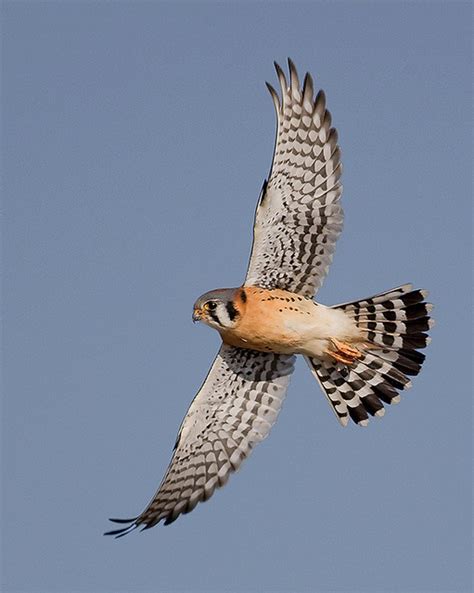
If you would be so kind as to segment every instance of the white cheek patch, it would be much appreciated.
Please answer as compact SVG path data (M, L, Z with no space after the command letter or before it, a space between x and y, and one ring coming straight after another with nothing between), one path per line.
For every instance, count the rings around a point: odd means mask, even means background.
M216 309L207 311L207 324L217 329L224 328L228 329L234 327L236 323L238 315L238 312L231 301L223 302L218 303Z
M229 315L225 304L223 303L219 303L215 312L221 326L224 327L228 328L233 326L233 323Z

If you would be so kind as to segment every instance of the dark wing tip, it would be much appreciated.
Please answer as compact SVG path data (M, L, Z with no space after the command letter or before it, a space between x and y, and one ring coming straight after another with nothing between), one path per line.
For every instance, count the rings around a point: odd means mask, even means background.
M271 95L273 103L274 103L275 109L278 113L280 110L280 101L277 93L273 86L269 83L267 82L265 83Z
M326 103L326 96L324 90L320 89L318 92L315 99L315 107L320 107L318 108L322 111L321 112L325 109Z
M170 514L165 520L163 524L165 526L167 526L171 524L175 521L176 521L179 516L179 514L176 515Z
M286 78L282 68L281 67L275 60L274 62L274 66L278 76L284 78L286 81Z
M282 90L285 91L287 87L287 82L286 77L283 70L277 62L275 60L274 65L275 69L281 85L282 86Z
M110 518L109 520L115 523L123 524L128 523L132 523L126 527L106 532L102 535L107 536L113 536L116 538L120 538L134 530L138 527L137 519L136 517L131 519L124 519Z
M277 94L275 89L270 83L266 81L265 84L267 88L272 95L275 94Z
M299 80L296 67L295 66L293 61L288 57L287 59L290 76L290 80L291 86L293 90L298 90L299 86Z
M134 518L125 519L113 518L109 518L110 521L116 523L131 523L137 520L138 517L132 517Z
M311 74L307 72L304 79L303 86L303 98L309 101L313 101L314 87L313 80Z
M137 528L138 526L137 524L133 524L128 527L107 532L104 533L104 536L113 536L117 539L126 535Z

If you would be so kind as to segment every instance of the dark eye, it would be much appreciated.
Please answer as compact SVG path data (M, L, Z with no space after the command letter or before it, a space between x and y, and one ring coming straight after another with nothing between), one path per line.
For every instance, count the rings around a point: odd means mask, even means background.
M207 304L207 309L211 311L213 311L217 308L217 304L215 302L211 301L210 300Z

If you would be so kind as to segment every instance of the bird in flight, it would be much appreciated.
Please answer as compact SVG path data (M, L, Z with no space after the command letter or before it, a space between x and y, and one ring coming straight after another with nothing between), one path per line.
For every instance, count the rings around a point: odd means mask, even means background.
M289 77L275 64L281 96L267 83L276 110L277 124L276 139L270 175L263 185L255 214L252 251L245 281L240 287L213 290L201 296L194 305L193 320L202 322L217 330L222 338L220 350L203 384L191 404L179 430L171 462L154 497L142 513L132 519L110 519L127 526L106 533L120 538L138 527L148 529L163 521L166 526L210 497L217 488L223 486L257 444L267 436L279 413L298 353L304 357L341 425L345 426L351 420L366 427L370 416L383 417L386 405L400 401L399 392L411 386L408 376L418 375L425 357L419 350L429 343L427 331L433 324L428 315L433 306L425 302L427 292L407 284L364 299L328 307L312 300L327 272L343 222L341 199L341 157L336 129L332 126L324 92L314 93L312 77L307 73L301 87L293 61L289 60Z

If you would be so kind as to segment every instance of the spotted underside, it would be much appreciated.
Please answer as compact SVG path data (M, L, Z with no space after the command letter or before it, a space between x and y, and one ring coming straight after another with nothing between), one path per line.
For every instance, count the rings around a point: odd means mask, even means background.
M331 116L325 105L325 96L322 90L314 98L313 81L308 73L301 89L294 64L289 60L290 74L289 84L280 67L275 64L281 88L281 100L271 85L267 85L271 93L277 114L277 130L273 161L270 176L263 188L255 216L253 245L245 284L259 286L270 289L279 288L312 297L321 285L333 256L336 241L342 229L343 212L339 202L343 190L339 180L342 170L336 130L331 127Z
M189 512L200 502L209 499L217 487L224 485L231 473L237 469L255 445L267 436L279 413L294 366L294 356L265 353L236 348L223 344L205 381L192 403L180 429L172 459L161 485L147 508L137 517L127 520L112 520L121 523L130 523L127 527L109 532L109 535L121 536L138 527L149 528L161 521L168 525L181 514Z

